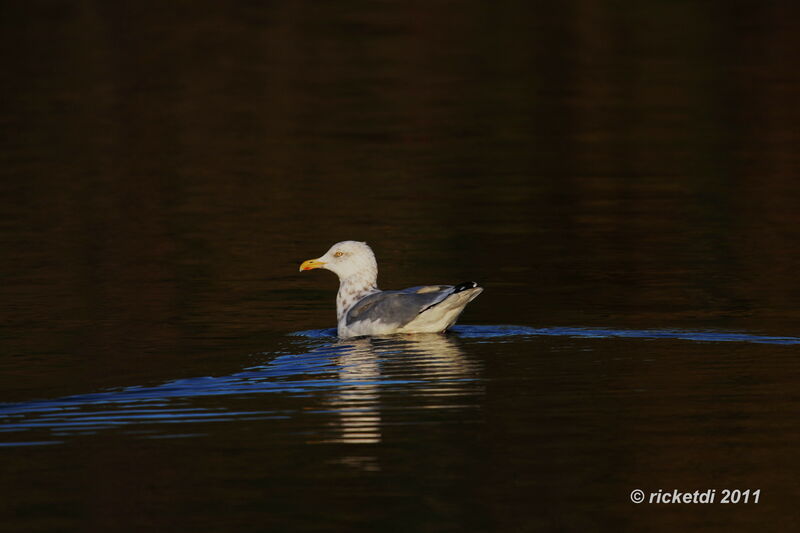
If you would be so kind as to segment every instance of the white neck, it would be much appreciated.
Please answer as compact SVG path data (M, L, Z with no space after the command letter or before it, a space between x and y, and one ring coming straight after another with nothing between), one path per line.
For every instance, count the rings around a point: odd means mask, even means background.
M337 321L341 321L345 315L354 304L366 295L377 290L377 267L351 275L345 278L340 278L340 286L337 295Z

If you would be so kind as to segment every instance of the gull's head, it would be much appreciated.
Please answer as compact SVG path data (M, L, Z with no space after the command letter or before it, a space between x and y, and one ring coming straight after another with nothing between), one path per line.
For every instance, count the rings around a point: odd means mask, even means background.
M356 275L370 277L377 277L377 266L374 254L370 247L365 242L351 241L343 241L333 245L326 253L318 258L305 261L300 265L300 271L322 268L329 270L337 274L340 279L346 279Z

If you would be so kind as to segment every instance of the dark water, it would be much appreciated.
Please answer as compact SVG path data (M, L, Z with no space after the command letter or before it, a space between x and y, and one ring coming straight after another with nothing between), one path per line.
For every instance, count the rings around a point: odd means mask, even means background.
M800 373L800 181L798 177L798 12L781 4L661 2L540 4L316 2L123 4L56 2L4 3L0 8L3 67L0 78L0 527L1 531L705 531L792 530L798 528ZM333 334L335 278L327 272L297 273L297 265L341 239L367 240L378 254L383 288L477 279L485 288L452 333L338 341ZM634 504L629 495L635 490L718 490L715 504ZM760 490L759 503L719 504L725 489Z

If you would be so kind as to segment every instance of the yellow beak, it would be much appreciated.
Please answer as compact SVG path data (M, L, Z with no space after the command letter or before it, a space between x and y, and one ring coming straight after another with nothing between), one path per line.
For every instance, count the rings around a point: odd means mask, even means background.
M300 266L299 270L304 271L313 269L322 268L326 263L317 259L310 259L303 262Z

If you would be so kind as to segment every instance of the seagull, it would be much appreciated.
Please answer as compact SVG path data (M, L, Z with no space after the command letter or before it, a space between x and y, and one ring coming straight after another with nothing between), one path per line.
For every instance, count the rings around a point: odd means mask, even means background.
M335 244L321 257L304 261L299 268L300 272L320 268L332 271L339 277L340 283L336 301L337 307L337 333L340 338L387 335L397 333L442 333L453 325L467 304L479 295L483 290L476 282L469 281L454 285L436 285L418 286L400 290L381 291L377 286L377 263L373 251L365 242L343 241Z

